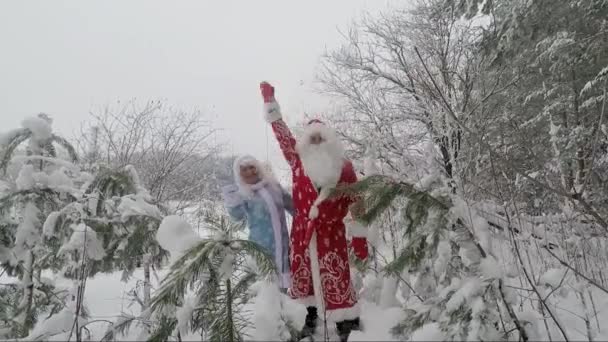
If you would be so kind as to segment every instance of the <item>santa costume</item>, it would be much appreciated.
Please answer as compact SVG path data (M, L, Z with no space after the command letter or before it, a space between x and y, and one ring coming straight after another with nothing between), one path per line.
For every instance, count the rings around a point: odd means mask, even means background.
M334 131L318 120L310 120L301 137L296 140L282 118L279 105L274 98L274 88L267 83L262 83L260 86L264 100L265 119L270 123L282 151L291 169L293 185L292 194L295 210L290 239L291 286L290 295L308 307L308 314L304 330L305 335L313 333L316 326L317 316L329 322L335 322L341 339L346 340L351 330L358 329L360 312L357 295L351 283L350 267L347 248L348 244L344 219L355 199L345 196L328 199L329 192L338 185L357 182L357 178L352 163L345 158L342 147ZM365 237L352 237L351 244L356 256L361 259L366 259L368 251ZM322 137L322 143L318 144L310 143L313 135Z

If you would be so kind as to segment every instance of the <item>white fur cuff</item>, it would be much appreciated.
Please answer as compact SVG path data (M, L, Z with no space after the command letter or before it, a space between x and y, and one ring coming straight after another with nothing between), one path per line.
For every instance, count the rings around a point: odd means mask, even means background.
M350 220L350 222L347 222L348 233L350 237L354 237L367 238L368 233L368 229L366 227L359 223L354 220Z
M350 320L355 319L360 317L361 312L361 308L359 302L356 302L352 307L344 308L329 310L328 309L326 313L327 321L332 322L340 322L346 320Z
M282 117L279 104L275 101L275 102L264 103L264 110L265 118L268 123L271 123L278 120L282 118Z

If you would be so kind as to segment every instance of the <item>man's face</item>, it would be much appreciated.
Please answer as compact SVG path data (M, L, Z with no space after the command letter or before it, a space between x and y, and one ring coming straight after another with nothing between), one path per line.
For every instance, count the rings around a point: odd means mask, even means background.
M309 137L309 141L311 145L318 145L322 144L325 140L320 133L314 133Z
M247 184L251 184L250 185L258 183L260 181L260 177L256 166L251 164L247 164L245 165L241 165L240 168L240 176L243 181Z

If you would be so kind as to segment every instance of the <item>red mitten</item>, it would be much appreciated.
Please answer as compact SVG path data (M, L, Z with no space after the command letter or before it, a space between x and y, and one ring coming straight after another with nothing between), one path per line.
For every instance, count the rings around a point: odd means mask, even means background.
M359 259L363 261L364 260L368 257L368 248L366 238L358 237L353 237L351 241L351 246L353 249L355 256Z
M275 101L274 94L274 87L269 84L270 83L265 82L261 82L260 84L260 88L263 99L264 99L264 103L268 103L273 102Z

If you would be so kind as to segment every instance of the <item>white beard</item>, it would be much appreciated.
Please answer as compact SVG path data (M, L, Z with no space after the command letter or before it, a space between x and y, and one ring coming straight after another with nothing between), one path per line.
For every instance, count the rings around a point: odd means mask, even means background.
M296 145L298 152L303 165L304 171L316 187L334 187L337 185L341 175L344 163L344 156L343 149L339 141L331 139L319 145L303 144Z

